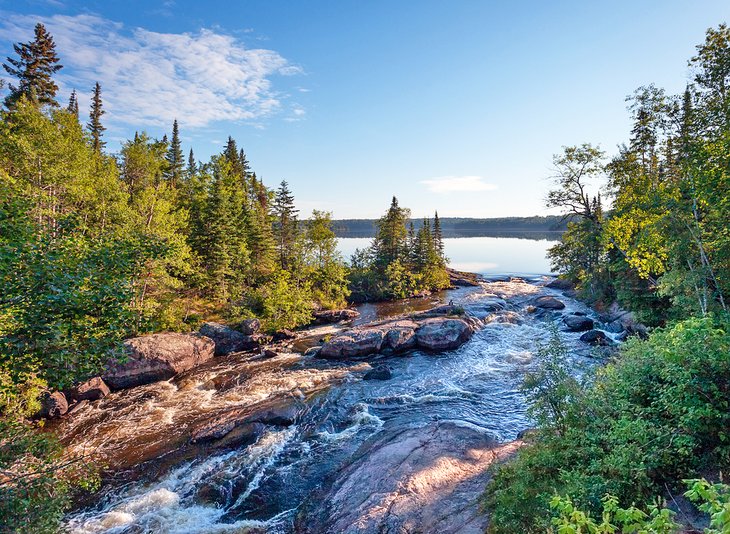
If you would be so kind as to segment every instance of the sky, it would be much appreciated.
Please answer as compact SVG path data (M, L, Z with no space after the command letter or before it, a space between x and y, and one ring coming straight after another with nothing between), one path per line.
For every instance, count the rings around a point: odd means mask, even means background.
M174 118L179 122L183 148L203 161L221 150L230 134L245 151L254 171L272 188L287 180L304 218L315 208L332 212L335 218L374 218L384 213L393 195L418 218L438 212L441 217L491 217L545 215L544 199L552 176L552 157L564 146L591 142L610 154L627 139L631 126L625 99L638 87L652 83L672 94L681 92L693 76L687 64L708 28L730 20L729 0L551 1L332 0L299 2L275 0L215 1L152 0L140 1L0 0L0 57L12 56L12 43L31 41L34 23L43 22L54 37L63 68L58 74L59 100L65 103L72 89L78 90L81 110L87 110L94 82L101 82L108 152L118 153L124 140L143 130L158 138L170 132Z

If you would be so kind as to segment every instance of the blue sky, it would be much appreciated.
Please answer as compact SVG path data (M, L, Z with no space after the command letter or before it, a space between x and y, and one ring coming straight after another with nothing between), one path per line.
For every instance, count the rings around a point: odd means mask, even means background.
M686 64L708 28L730 19L728 0L600 2L354 1L129 1L0 0L0 54L8 56L13 42L30 40L34 22L43 20L56 39L64 69L58 75L64 102L73 87L82 93L81 106L86 109L93 82L101 81L106 111L108 150L115 151L138 129L160 137L178 118L185 150L192 146L201 160L220 150L229 134L245 149L254 170L272 187L283 179L289 181L303 215L315 208L331 210L336 218L380 216L394 193L418 218L438 210L441 216L489 217L543 214L552 156L564 145L592 142L611 152L626 139L630 126L624 98L639 86L654 83L672 93L680 92L692 75Z

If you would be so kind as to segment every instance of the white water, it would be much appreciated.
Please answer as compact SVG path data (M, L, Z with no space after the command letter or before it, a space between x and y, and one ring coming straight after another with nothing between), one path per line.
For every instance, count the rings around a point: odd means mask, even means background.
M287 395L304 400L308 409L289 427L272 426L252 444L223 451L206 449L160 472L143 470L131 484L107 485L97 504L68 516L68 531L78 533L166 532L184 533L251 532L292 532L300 505L340 469L367 440L383 430L425 424L439 420L455 420L489 431L505 441L513 439L520 430L530 426L519 386L523 373L533 365L538 346L548 340L555 325L560 325L560 314L540 318L526 312L526 305L537 295L554 294L566 303L566 313L577 311L591 314L585 306L534 283L492 281L481 288L455 291L450 295L471 313L485 318L485 326L458 350L438 355L417 353L386 359L394 375L389 381L362 381L362 376L369 366L361 362L331 363L288 354L263 362L244 362L222 359L175 382L156 384L113 395L82 410L62 428L75 451L94 445L102 457L137 459L139 444L177 438L184 449L190 429L228 410ZM571 352L570 358L577 375L594 365L590 349L578 341L579 333L559 333ZM497 298L505 299L508 309L491 314L483 311L485 304ZM235 386L218 390L209 383L233 375Z

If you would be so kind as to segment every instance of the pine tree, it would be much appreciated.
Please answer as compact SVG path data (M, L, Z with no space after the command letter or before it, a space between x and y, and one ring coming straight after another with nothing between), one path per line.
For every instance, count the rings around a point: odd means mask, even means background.
M55 50L55 43L43 24L39 23L34 27L35 38L32 42L14 44L13 48L19 59L7 58L8 63L3 64L5 71L11 76L18 78L18 86L9 85L10 93L4 102L8 108L14 107L16 102L23 96L38 106L47 104L54 106L58 105L55 99L58 88L57 84L53 81L52 76L62 68Z
M94 91L90 114L90 119L87 125L92 137L92 143L93 147L96 152L101 152L106 143L100 139L106 129L101 122L101 116L106 113L102 108L101 90L100 85L97 81L94 88Z
M293 196L286 181L282 181L279 188L276 193L273 209L276 219L276 225L277 249L281 268L287 270L295 254L294 250L298 232L298 222L297 218L298 210L295 209Z
M440 220L436 210L434 217L433 230L433 239L434 245L438 254L441 259L445 259L445 253L442 232Z
M187 167L186 171L188 180L193 178L197 172L197 164L194 155L192 147L189 152Z
M173 121L172 138L166 155L166 159L168 166L165 173L165 177L171 185L173 187L177 187L182 178L184 163L184 157L182 152L177 119Z
M75 88L70 95L69 102L66 110L73 114L78 119L79 115L79 111L77 95Z

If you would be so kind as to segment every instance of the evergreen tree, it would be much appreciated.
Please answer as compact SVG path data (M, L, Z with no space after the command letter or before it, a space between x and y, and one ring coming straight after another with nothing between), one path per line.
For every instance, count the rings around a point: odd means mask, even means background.
M189 152L187 168L186 171L188 180L192 179L192 178L197 172L197 164L194 155L192 147Z
M55 43L43 24L39 23L34 27L35 39L27 43L20 43L12 45L18 58L7 58L8 63L2 64L5 70L9 75L18 79L18 86L10 85L10 92L5 101L7 107L12 108L23 95L36 106L47 105L58 106L55 98L58 87L51 77L62 68L55 50Z
M437 210L434 215L433 232L433 239L434 245L438 254L441 259L445 260L445 251L444 246L441 225Z
M384 269L390 264L395 261L407 261L408 249L406 224L409 218L410 211L399 206L397 198L394 195L389 209L383 217L376 223L377 229L377 234L374 242L375 260L376 264L379 268Z
M167 168L165 172L165 177L172 187L177 187L182 178L184 162L179 134L178 123L176 118L173 123L172 135L172 139L166 154L166 160L168 164Z
M280 265L282 269L287 269L290 265L295 255L295 247L298 234L298 222L297 218L298 210L295 209L293 196L286 181L282 181L276 193L274 201L273 210L275 217L275 232L277 240L277 249Z
M96 82L94 89L90 114L90 119L87 125L92 137L92 145L95 151L100 153L104 147L106 143L100 139L106 129L101 122L101 116L106 113L102 108L101 90L99 82Z
M240 177L244 176L244 169L240 158L240 154L235 141L230 135L229 137L223 155L230 165L232 174Z
M78 119L79 115L79 111L77 95L75 88L70 95L69 102L67 107L67 111L71 113Z

